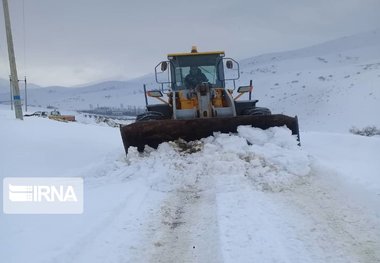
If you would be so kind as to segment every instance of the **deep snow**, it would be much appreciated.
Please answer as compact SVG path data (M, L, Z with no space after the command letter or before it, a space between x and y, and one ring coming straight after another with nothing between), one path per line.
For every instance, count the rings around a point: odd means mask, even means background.
M32 117L22 121L14 120L13 113L1 106L0 120L6 129L0 129L0 177L25 176L82 176L85 181L85 206L83 215L7 215L0 213L0 257L3 262L256 262L380 262L380 205L380 176L379 172L380 138L318 132L301 133L302 147L298 147L295 139L286 128L273 128L266 131L240 126L237 135L218 134L189 144L179 142L164 143L156 150L148 149L141 155L133 148L126 159L118 129L91 124L67 123Z

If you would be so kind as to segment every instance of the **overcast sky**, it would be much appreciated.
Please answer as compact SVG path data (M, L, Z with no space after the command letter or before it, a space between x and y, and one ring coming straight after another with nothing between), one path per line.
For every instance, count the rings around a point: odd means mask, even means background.
M242 59L266 53L295 49L380 27L380 0L268 0L264 1L250 0L225 0L199 1L169 0L165 1L123 0L9 0L19 76L21 78L26 74L29 81L41 85L64 85L69 86L105 80L126 80L153 72L154 66L160 61L166 58L166 53L189 51L192 45L197 45L199 51L218 50L225 50L228 56ZM8 78L9 70L2 9L0 15L0 78Z

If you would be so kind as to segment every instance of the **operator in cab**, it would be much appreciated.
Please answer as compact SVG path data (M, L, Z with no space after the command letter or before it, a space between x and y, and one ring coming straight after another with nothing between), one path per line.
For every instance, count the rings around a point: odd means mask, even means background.
M208 82L208 80L204 73L196 66L192 66L191 68L190 66L190 71L188 75L185 78L185 84L187 88L194 88L199 84L200 84L204 82Z

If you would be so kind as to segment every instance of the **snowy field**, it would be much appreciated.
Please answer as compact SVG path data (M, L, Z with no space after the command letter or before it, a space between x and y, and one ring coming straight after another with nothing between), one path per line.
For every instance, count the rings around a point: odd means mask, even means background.
M15 120L12 112L0 105L0 163L0 177L27 177L74 176L83 177L85 182L84 214L80 215L7 215L0 212L0 262L235 262L380 262L380 138L333 133L305 131L301 133L302 147L298 147L295 139L286 128L273 128L266 131L240 126L237 134L219 134L188 144L163 142L157 150L148 149L141 155L134 148L126 158L118 129L95 124L75 123L64 123L36 117L25 118L23 122Z

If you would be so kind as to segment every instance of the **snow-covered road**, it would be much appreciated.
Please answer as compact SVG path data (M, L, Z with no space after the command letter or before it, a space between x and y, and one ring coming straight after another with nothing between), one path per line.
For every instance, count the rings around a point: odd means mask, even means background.
M3 162L0 169L1 176L70 176L83 176L85 180L85 210L83 215L0 215L0 262L119 262L380 262L380 165L376 158L380 153L380 139L346 135L306 132L302 134L303 147L299 149L295 140L285 128L275 128L265 131L240 126L238 135L219 134L190 144L178 143L164 143L156 150L149 149L142 155L133 148L125 159L118 130L94 125L68 124L39 119L31 119L22 123L0 116L13 129L0 131L1 144L7 148L1 151ZM43 137L31 137L17 146L27 147L33 156L11 151L12 138L23 134L25 124ZM25 164L14 169L14 159ZM38 159L48 151L47 162ZM70 167L62 165L62 161L74 164Z

